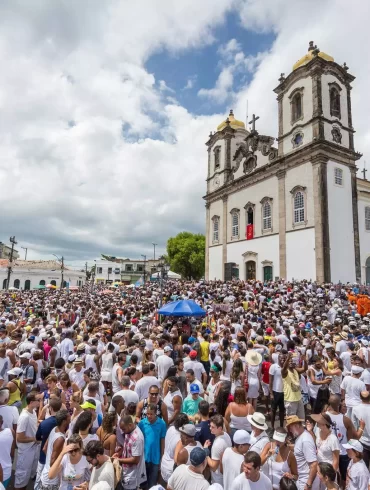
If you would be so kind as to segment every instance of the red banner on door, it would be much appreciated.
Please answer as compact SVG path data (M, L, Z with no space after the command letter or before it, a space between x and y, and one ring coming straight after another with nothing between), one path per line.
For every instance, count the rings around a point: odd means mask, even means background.
M246 239L249 240L254 238L253 227L252 223L251 225L250 223L248 226L247 224L246 231Z

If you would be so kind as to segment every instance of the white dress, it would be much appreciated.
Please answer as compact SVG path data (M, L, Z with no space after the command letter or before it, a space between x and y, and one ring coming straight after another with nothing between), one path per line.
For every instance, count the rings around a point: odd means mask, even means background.
M259 365L255 366L252 366L248 364L248 379L249 385L248 394L248 398L256 399L259 395L260 382L258 376L258 374L260 366Z
M102 355L102 360L101 377L101 381L112 382L113 357L113 354L110 352Z

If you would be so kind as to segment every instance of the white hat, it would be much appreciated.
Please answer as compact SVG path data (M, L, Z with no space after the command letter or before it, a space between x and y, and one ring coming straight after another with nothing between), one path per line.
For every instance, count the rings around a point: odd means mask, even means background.
M359 374L363 372L365 370L362 367L354 365L353 367L352 365L351 373L354 374Z
M361 443L358 440L350 439L347 444L343 444L343 448L347 449L351 449L355 450L359 452L363 452L363 447Z
M233 442L236 444L252 444L254 438L245 430L241 429L242 430L238 430L234 433Z
M168 344L164 349L164 352L169 352L173 350Z
M284 443L286 439L287 435L288 434L284 433L286 434L278 432L275 430L273 435L273 439L279 442L280 442Z
M6 374L11 375L18 376L22 374L23 373L22 369L18 367L15 367L10 370L6 372L8 373Z
M265 417L262 413L256 412L252 415L247 415L247 419L250 423L253 426L259 428L257 429L267 430L268 428Z
M32 356L31 353L27 352L22 353L19 357L21 359L29 359L27 360L31 359Z
M246 354L245 358L248 364L253 365L251 366L256 366L260 364L262 360L262 357L260 353L256 351L252 350L248 350L247 354Z

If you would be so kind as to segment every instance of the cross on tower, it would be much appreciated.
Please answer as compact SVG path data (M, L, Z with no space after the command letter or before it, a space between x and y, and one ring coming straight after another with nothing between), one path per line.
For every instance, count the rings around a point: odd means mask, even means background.
M255 114L253 114L252 119L248 124L252 124L252 130L253 132L256 131L255 127L255 123L259 118L259 116L256 117Z
M364 162L364 167L362 171L361 171L363 174L363 179L366 180L368 179L366 179L366 175L367 169L365 168L365 164Z

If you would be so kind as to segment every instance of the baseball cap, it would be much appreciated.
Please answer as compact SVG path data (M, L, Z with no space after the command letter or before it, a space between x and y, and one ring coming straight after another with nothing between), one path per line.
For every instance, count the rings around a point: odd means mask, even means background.
M179 432L181 432L191 437L194 437L196 433L196 429L194 425L192 424L186 424L179 428Z
M351 449L355 450L359 452L363 452L363 447L361 443L358 440L350 439L347 444L343 444L343 448L347 449Z
M195 359L197 356L198 355L196 351L194 350L193 350L189 353L189 357L192 359Z
M190 338L189 336L188 343L190 344L194 343L196 339L195 338L191 336Z
M86 401L81 405L80 405L82 409L90 409L88 408L96 410L96 405L95 405L89 400L87 401Z
M195 447L192 451L190 455L190 461L193 466L198 466L202 464L206 459L206 453L203 449L199 447Z
M251 444L253 439L251 435L245 430L241 429L243 430L238 430L234 433L234 437L233 440L235 444Z
M21 359L31 359L32 355L31 357L31 353L27 352L25 352L18 357Z
M23 372L21 368L15 367L10 370L6 372L8 373L6 374L11 375L18 376L22 374Z
M195 383L194 383L190 385L190 392L195 394L196 393L200 393L200 389L198 385Z
M352 374L359 374L363 372L364 370L363 368L359 366L353 365L351 370Z
M166 346L164 349L164 352L169 352L173 350L170 346Z

